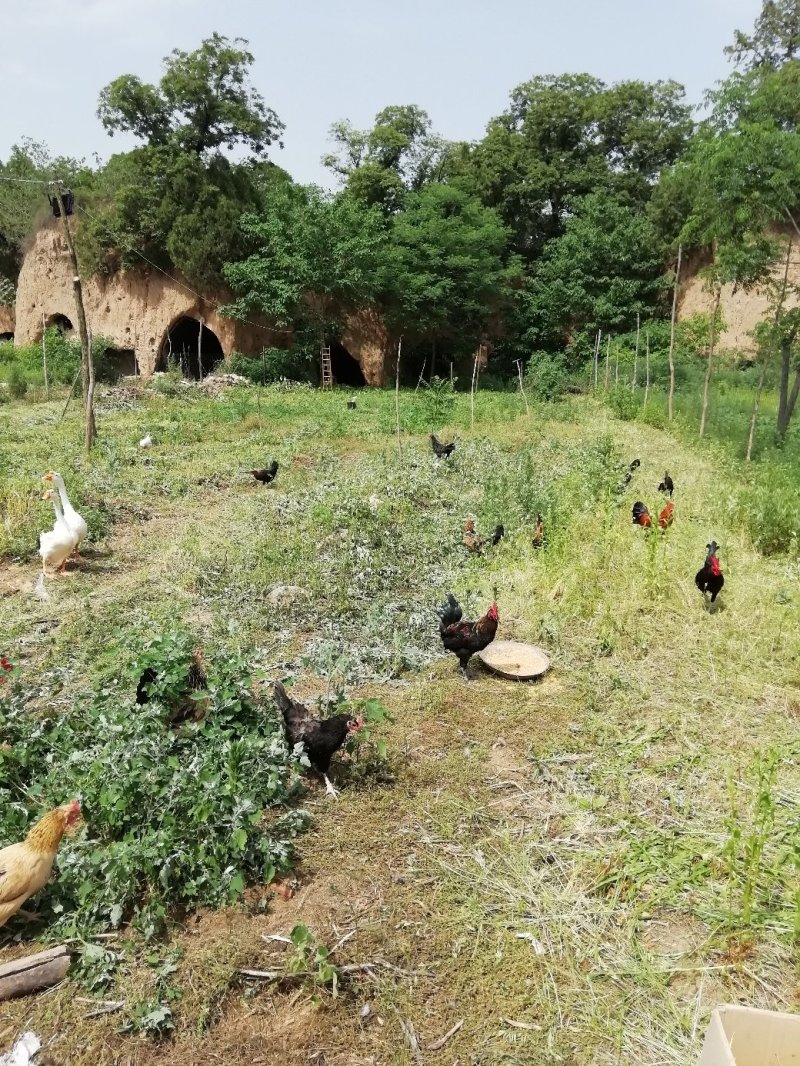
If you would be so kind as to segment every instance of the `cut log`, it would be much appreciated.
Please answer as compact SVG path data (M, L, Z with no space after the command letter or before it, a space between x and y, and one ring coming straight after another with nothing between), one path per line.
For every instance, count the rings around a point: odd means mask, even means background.
M55 985L64 978L71 964L71 954L64 945L0 965L0 1001L6 1000Z

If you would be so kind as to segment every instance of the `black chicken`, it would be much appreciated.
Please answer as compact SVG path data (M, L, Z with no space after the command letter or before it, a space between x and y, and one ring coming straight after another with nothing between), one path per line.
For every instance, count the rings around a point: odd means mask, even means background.
M472 655L486 648L495 638L499 619L496 601L483 617L476 621L462 621L462 608L453 594L448 592L446 603L439 609L440 627L440 636L445 649L452 652L458 657L461 672L465 679L469 680L467 666Z
M492 535L491 542L492 546L496 546L503 538L505 534L504 525L499 523L495 528L495 529Z
M647 507L642 501L636 501L632 508L632 519L633 523L649 529L652 525L652 520Z
M707 546L707 554L704 565L695 577L695 583L697 587L703 594L705 600L707 593L711 594L711 601L712 605L724 585L724 578L717 555L718 545L713 539Z
M261 469L254 469L247 471L259 482L265 485L270 484L275 478L279 468L278 462L273 460L268 467Z
M197 647L193 652L183 687L171 703L169 714L169 722L174 725L185 721L190 718L199 721L205 717L208 709L208 696L199 694L207 692L208 686L203 659L203 648ZM146 667L139 680L136 692L136 704L142 706L148 704L152 698L150 691L159 681L159 673L154 667Z
M532 545L535 549L544 546L545 540L544 522L542 514L538 513L535 527L532 539Z
M632 472L639 468L640 464L640 459L636 458L629 465L629 470Z
M324 778L327 793L335 798L338 794L327 776L333 754L343 746L349 734L359 732L363 726L363 720L359 718L354 719L346 714L339 714L326 719L315 718L305 706L290 699L283 685L278 680L274 684L274 699L283 716L288 741L293 746L299 743L303 744L311 766Z
M439 458L449 458L454 451L456 447L455 441L445 445L440 442L432 432L429 436L434 454Z
M659 485L657 491L663 493L668 494L671 499L674 489L674 484L672 479L666 470L662 481Z

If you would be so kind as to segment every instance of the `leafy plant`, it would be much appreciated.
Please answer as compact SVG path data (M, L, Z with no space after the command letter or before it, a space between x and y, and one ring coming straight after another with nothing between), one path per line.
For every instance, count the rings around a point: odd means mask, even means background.
M333 996L337 996L339 981L338 969L329 960L330 950L324 945L318 942L305 924L296 924L291 931L290 938L295 950L287 965L287 972L294 974L308 976L318 985L329 987Z
M8 386L11 397L15 399L21 399L26 395L28 388L28 382L24 371L17 363L12 366L8 381Z

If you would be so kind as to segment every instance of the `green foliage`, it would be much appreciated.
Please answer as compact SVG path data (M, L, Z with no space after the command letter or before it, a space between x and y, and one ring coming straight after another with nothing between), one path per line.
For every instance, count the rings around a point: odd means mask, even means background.
M8 380L8 387L10 395L13 399L21 399L26 395L28 388L28 383L27 378L23 369L17 362L11 368Z
M336 997L339 984L339 974L337 968L329 960L330 950L317 940L305 924L296 924L291 931L290 938L295 950L287 965L287 973L310 977L315 984L330 988L332 996Z
M566 335L580 332L591 335L600 327L604 332L626 330L635 324L637 312L644 315L656 305L665 288L663 272L663 248L648 217L632 204L621 202L605 194L595 193L574 204L574 212L566 223L563 236L548 243L536 270L531 309L537 341L548 347L561 348Z
M239 298L230 308L231 313L245 315L254 312L268 315L284 325L311 319L316 325L318 341L344 309L366 306L374 296L379 278L385 227L380 212L363 207L349 197L331 198L314 187L300 187L281 179L275 182L262 212L245 215L240 222L251 252L244 260L228 264L224 274Z
M792 483L777 469L764 472L755 483L743 490L739 498L739 511L755 547L766 556L784 553L796 554L800 549L800 486Z
M316 380L316 355L294 344L290 349L276 348L265 348L260 356L250 357L235 352L228 362L230 370L247 378L252 382L263 385L283 380L302 381Z
M427 422L432 427L440 426L447 423L455 405L455 394L453 384L450 380L435 375L425 385L422 400L425 409Z
M762 10L756 20L753 33L749 35L739 30L735 31L734 44L725 48L725 52L740 66L753 70L760 70L765 67L777 68L784 63L794 60L800 50L800 5L797 0L763 0Z
M147 937L159 930L169 910L225 903L239 898L248 880L268 881L291 862L291 841L304 825L303 813L284 809L290 794L285 781L289 758L280 721L253 703L245 664L236 653L220 658L221 665L209 675L209 710L203 721L170 730L167 704L179 690L188 670L191 641L183 631L167 631L147 644L120 681L118 669L92 696L76 702L68 713L44 718L30 712L32 678L22 677L0 700L0 727L11 748L0 751L0 839L11 840L23 835L38 805L56 805L72 794L81 796L87 823L86 836L79 843L62 848L59 881L48 888L40 909L51 924L76 931L117 925L130 918ZM133 691L144 668L157 670L149 704L139 708L133 702ZM33 806L19 802L23 794Z
M568 382L568 372L563 356L543 351L535 351L531 354L525 375L525 387L530 390L537 399L547 401L555 400L566 389Z
M215 32L194 51L189 53L176 49L164 60L164 73L158 86L144 83L135 75L122 75L105 87L100 96L98 116L111 136L116 132L129 133L153 146L168 146L175 151L192 153L199 157L223 149L247 148L257 157L262 156L283 130L283 125L250 84L248 75L255 57L244 47L249 42L239 37L232 41Z
M628 385L619 384L610 390L607 399L609 406L617 418L624 421L631 421L636 419L639 411L639 399L635 397Z

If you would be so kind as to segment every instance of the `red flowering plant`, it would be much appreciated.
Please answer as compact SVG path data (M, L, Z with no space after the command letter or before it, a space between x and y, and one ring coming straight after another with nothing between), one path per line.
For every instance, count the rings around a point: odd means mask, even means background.
M5 684L8 679L8 676L16 667L9 661L5 655L1 655L0 658L0 670L3 670L0 674L0 685Z

